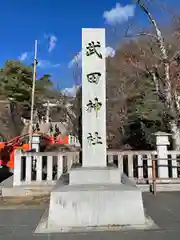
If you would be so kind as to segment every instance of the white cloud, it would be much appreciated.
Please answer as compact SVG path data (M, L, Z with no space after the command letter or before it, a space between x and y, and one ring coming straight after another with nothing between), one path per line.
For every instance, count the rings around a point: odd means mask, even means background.
M73 97L77 96L76 95L77 89L78 91L78 86L76 85L71 86L73 87L63 89L62 92L67 95Z
M22 61L24 61L26 58L27 60L28 54L29 53L25 52L23 53L19 56L19 60Z
M71 68L76 65L79 67L81 67L82 53L83 52L80 52L69 62L68 67L69 68ZM108 46L107 48L106 46L106 57L114 57L115 53L115 51L112 47Z
M56 47L57 41L57 37L54 35L45 35L45 38L48 38L49 43L48 52L52 52L52 50Z
M56 68L60 67L60 64L54 64L47 60L38 60L38 62L37 67L45 69L44 68L48 69L46 68Z
M115 8L110 9L112 10L106 11L104 12L103 16L107 23L111 25L118 24L119 24L128 20L129 18L134 16L135 12L135 5L130 5L130 4L123 6L121 4L117 3Z
M106 57L114 57L115 55L115 51L112 47L108 46L107 48L106 46Z

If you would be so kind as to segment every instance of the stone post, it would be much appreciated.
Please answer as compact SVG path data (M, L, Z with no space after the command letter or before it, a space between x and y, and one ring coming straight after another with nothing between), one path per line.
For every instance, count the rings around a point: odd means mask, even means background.
M156 138L157 153L158 157L158 168L159 178L165 178L169 178L168 167L168 150L167 148L170 144L169 140L169 136L171 136L171 134L163 132L158 132L155 134ZM168 179L166 180L161 180L161 182L169 182L169 180Z
M20 149L16 149L14 152L14 171L13 182L13 186L20 186L21 184L22 168L21 154L21 150Z
M32 149L35 149L37 153L38 152L40 151L40 139L41 135L37 133L33 133L32 138Z

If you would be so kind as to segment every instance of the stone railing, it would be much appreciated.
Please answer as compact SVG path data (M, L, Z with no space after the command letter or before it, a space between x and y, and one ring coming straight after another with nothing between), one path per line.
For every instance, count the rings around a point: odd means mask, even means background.
M179 179L180 179L180 151L167 151L167 153L168 159L165 159L165 163L168 167L168 176L169 178L173 178L174 180ZM161 161L160 159L159 161Z
M71 168L73 163L79 163L79 152L47 152L23 153L17 150L15 154L14 177L14 186L23 185L23 184L28 185L55 184L56 180L60 178L62 174L68 172ZM144 184L152 182L152 155L155 156L156 164L156 177L161 178L160 174L164 172L162 171L168 172L167 178L171 179L172 182L180 180L178 172L178 169L180 157L180 152L174 151L167 151L167 159L161 159L157 157L157 151L127 151L109 150L107 154L107 163L113 163L119 168L121 173L125 173L130 179L134 179L136 183L144 183ZM162 164L161 160L163 161L163 166Z
M65 152L67 153L59 152L28 152L24 153L17 149L14 155L15 156L14 161L14 179L13 184L14 186L27 185L54 185L59 178L60 178L63 173L67 173L70 170L73 163L77 163L79 160L79 153L77 152Z
M34 185L55 184L56 180L60 178L62 174L67 172L70 170L73 163L79 163L79 152L63 152L65 153L57 152L46 152L24 153L17 150L15 154L14 177L14 186L23 185ZM151 151L126 151L122 152L118 151L108 151L107 158L108 163L114 163L119 169L120 167L120 172L124 172L129 178L134 179L138 182L146 182L148 178L151 179L152 177L152 166Z
M129 178L133 179L138 183L147 183L152 182L152 171L153 173L152 164L152 156L155 161L155 170L156 178L160 180L166 179L171 181L169 182L180 182L180 151L168 151L168 150L163 152L164 158L161 157L162 152L152 151L125 151L121 152L117 150L117 151L111 150L113 151L108 151L108 162L114 162L121 170L121 172L124 172Z
M108 151L108 162L114 162L121 170L121 172L124 172L128 177L132 179L136 179L138 183L139 182L145 183L148 179L152 179L152 154L157 155L157 151L121 151L112 150Z

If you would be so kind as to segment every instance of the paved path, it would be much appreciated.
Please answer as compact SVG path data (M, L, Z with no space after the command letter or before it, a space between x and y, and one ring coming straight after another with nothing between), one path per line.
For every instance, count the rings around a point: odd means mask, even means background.
M44 234L32 234L39 222L44 211L44 207L36 207L29 209L16 209L0 210L0 240L29 240L33 239L52 240L90 240L94 239L101 240L155 240L180 240L180 192L170 192L166 193L157 193L156 198L149 193L143 193L144 204L147 212L152 218L159 227L159 230L133 230L117 232L94 232L88 233Z

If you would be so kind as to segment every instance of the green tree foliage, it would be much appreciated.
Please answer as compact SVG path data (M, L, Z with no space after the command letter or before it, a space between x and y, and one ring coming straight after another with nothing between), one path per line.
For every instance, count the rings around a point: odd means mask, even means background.
M1 98L9 98L14 100L15 101L19 102L30 103L31 101L32 82L33 76L33 70L32 66L27 66L22 63L23 62L17 61L7 61L4 66L4 67L0 69L0 92ZM46 74L36 81L36 90L35 94L36 100L41 100L45 98L47 96L51 94L52 96L52 90L53 84L51 80L51 76L47 74Z
M79 137L78 138L81 145L82 143L82 106L81 108L82 104L82 89L81 87L77 89L76 96L73 102L72 111L75 113L76 117L73 122L73 128L72 130L75 135Z
M32 92L33 72L33 66L27 66L19 61L12 60L10 61L6 61L4 65L0 70L0 93L1 111L0 122L4 123L1 125L0 134L8 138L20 134L24 124L21 124L21 117L28 119L30 119L31 96ZM63 94L61 91L54 87L53 83L49 74L45 74L40 79L36 79L35 94L35 100L34 109L36 110L38 117L43 117L46 113L46 107L42 106L49 100L54 103L59 103L58 106L51 111L51 117L56 121L66 121L67 112L66 105L71 99ZM4 102L7 102L7 107L2 108L5 105ZM18 130L17 126L21 126Z
M145 76L141 76L139 79L139 84L135 87L133 91L128 91L127 108L127 119L125 127L125 131L123 137L123 141L128 144L137 149L149 149L155 147L155 138L152 134L158 131L169 131L168 126L168 122L165 116L165 111L163 103L161 102L156 93L152 82L149 78Z
M0 69L0 95L1 99L9 99L14 102L20 103L22 106L22 115L28 117L30 108L31 100L32 85L33 75L33 70L32 66L27 66L22 63L23 62L13 60L11 61L6 61L4 67ZM51 80L51 76L47 74L36 80L35 97L35 108L41 109L43 101L48 98L54 96L55 89L54 91L53 86L53 84Z
M18 61L7 61L2 69L0 69L0 90L1 98L8 98L13 99L18 102L28 102L30 98L30 94L32 86L32 67L25 66L24 64Z

